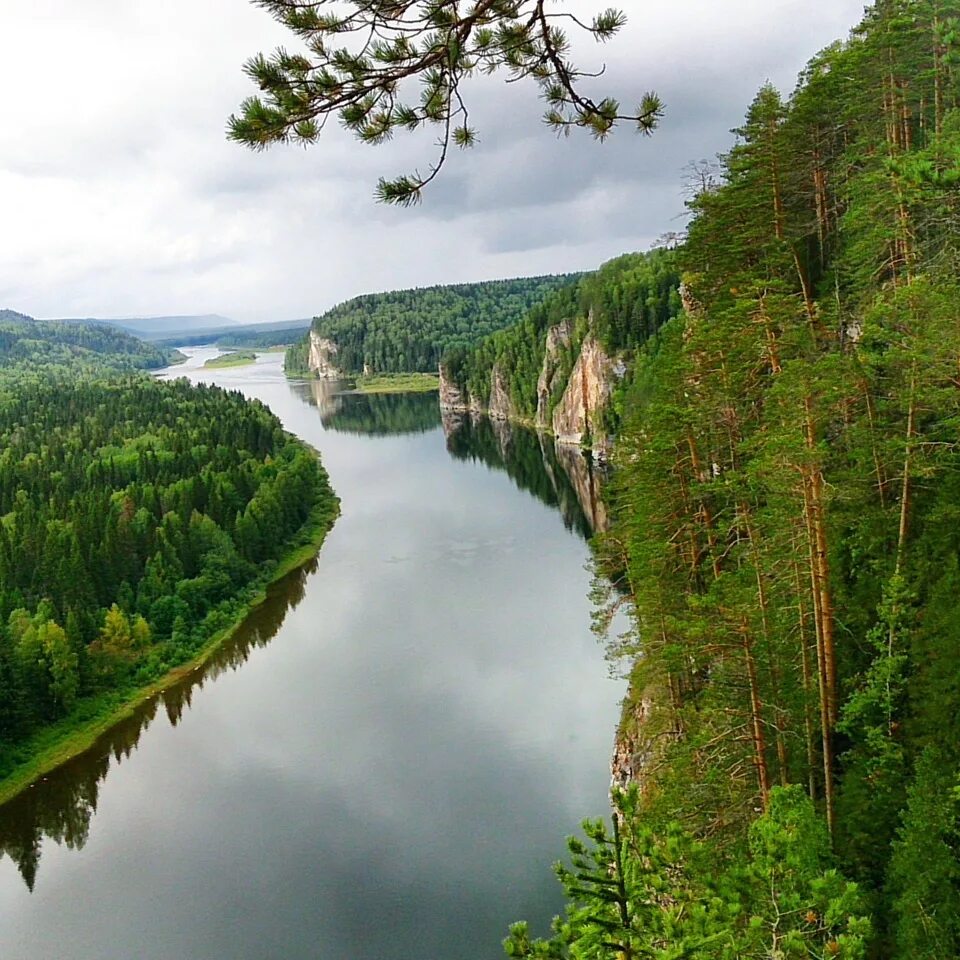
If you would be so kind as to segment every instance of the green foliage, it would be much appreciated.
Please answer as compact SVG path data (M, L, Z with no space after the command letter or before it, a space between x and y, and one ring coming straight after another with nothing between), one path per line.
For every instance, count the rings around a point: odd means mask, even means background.
M256 353L252 350L233 350L206 361L203 366L213 368L225 368L250 365L256 361Z
M538 384L544 365L548 333L554 327L552 370L546 408L551 412L561 398L586 335L593 334L608 354L629 357L680 310L678 268L672 251L656 250L646 254L627 254L606 263L596 271L552 293L543 303L533 308L522 321L501 332L490 335L471 348L451 348L442 359L445 375L471 400L483 407L488 405L494 370L505 384L516 414L531 420L539 407Z
M575 277L567 275L432 287L361 296L337 306L313 321L313 332L337 344L336 366L347 375L366 373L436 372L442 355L449 350L468 347L492 332L514 323L556 289L569 283ZM287 352L286 369L290 375L308 375L309 340L305 338Z
M525 923L514 924L504 945L508 957L553 960L606 960L613 957L673 960L746 960L752 958L863 960L870 928L857 887L835 869L825 826L801 789L774 789L768 811L754 823L745 859L718 860L676 822L657 830L645 823L636 792L615 795L616 808L609 828L601 821L586 821L583 826L587 842L573 837L568 842L570 865L559 863L555 868L568 900L565 915L554 921L554 936L548 940L533 939Z
M928 748L921 756L891 857L888 883L894 917L894 939L898 955L916 960L936 960L957 955L960 944L960 792L955 769L937 748Z
M598 565L631 600L636 628L610 647L634 663L621 738L645 762L643 816L649 824L681 821L720 858L752 850L754 905L765 882L775 895L756 915L758 941L745 940L743 956L861 956L903 957L956 955L957 878L954 790L960 759L957 592L960 587L960 391L960 286L958 279L960 51L956 4L925 0L887 0L872 7L848 41L831 46L811 61L789 101L768 84L760 90L716 176L703 175L686 241L677 255L685 272L685 311L640 347L622 403L612 494L613 527L598 540ZM857 882L875 910L873 934L838 918L860 916L836 867ZM800 786L827 829L783 805L800 803ZM810 926L795 922L800 909L811 911ZM775 842L769 857L756 845ZM783 934L774 951L775 922Z
M44 725L65 716L102 692L148 682L191 655L238 613L271 567L286 553L319 508L331 513L336 503L314 453L283 431L277 419L261 405L213 387L158 381L138 375L103 380L38 377L21 367L0 392L0 703L0 777L22 758L17 747Z
M126 333L105 325L41 321L7 310L0 310L0 387L14 370L19 377L26 366L47 371L68 369L71 377L80 373L101 372L106 367L116 370L154 369L168 365L175 358L172 351L142 341Z
M261 93L246 100L229 122L229 137L258 150L280 142L315 143L332 116L364 143L377 144L388 141L397 130L413 131L433 127L439 129L439 156L425 175L418 171L378 182L377 198L384 202L409 205L420 200L422 189L438 175L452 145L465 150L477 143L478 133L470 124L462 83L471 76L505 71L510 81L533 78L546 105L544 120L560 133L579 126L601 140L621 121L630 121L644 134L652 133L662 114L662 104L655 94L645 93L634 111L624 112L617 100L608 96L595 101L578 90L583 79L596 74L582 72L571 60L567 32L572 23L599 42L610 40L626 22L622 12L607 8L587 23L551 9L545 0L479 0L466 11L443 0L421 0L402 4L353 2L336 6L329 0L306 4L289 0L257 0L298 38L303 53L278 49L269 57L260 54L247 61L246 72ZM408 80L419 82L419 96L411 96Z

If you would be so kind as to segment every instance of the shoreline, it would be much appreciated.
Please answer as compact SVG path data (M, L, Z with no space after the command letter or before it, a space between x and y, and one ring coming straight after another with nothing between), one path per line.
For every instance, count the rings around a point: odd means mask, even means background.
M145 703L161 694L207 662L243 625L252 613L266 601L269 587L316 557L340 514L340 502L331 489L333 498L332 510L327 511L325 503L317 506L298 537L308 537L307 542L292 547L288 555L279 562L268 578L256 586L257 592L241 615L230 625L215 635L189 660L172 668L162 677L126 696L118 694L122 699L114 706L105 708L105 712L63 730L60 736L56 736L56 726L39 731L33 737L39 743L52 735L53 742L40 747L33 757L16 768L0 782L0 807L20 796L41 778L93 747L100 738L116 725L131 716ZM69 717L59 722L66 723Z

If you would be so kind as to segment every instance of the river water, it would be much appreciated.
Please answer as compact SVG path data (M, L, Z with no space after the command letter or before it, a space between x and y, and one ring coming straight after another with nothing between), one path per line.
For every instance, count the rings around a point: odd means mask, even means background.
M288 428L320 450L343 512L316 561L285 579L211 664L151 703L95 746L0 810L0 959L5 960L300 960L492 960L503 956L500 944L511 921L528 918L541 933L563 901L550 867L583 817L605 813L611 742L623 685L610 679L601 648L591 633L587 533L598 518L582 462L556 456L533 436L497 425L441 423L435 395L379 397L341 396L326 385L285 381L279 354L264 354L253 367L202 371L213 350L197 348L175 373L220 384L266 402Z

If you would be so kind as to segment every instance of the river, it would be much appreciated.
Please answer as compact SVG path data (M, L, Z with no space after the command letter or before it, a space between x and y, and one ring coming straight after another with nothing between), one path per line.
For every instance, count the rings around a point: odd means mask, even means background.
M587 531L596 518L578 464L563 463L529 434L492 425L441 423L435 396L338 396L326 385L285 381L279 354L263 354L252 367L201 369L214 350L195 347L174 374L216 383L267 403L289 429L320 450L343 509L317 560L276 585L266 602L209 666L152 702L86 752L0 810L0 958L8 960L171 960L495 960L510 921L528 918L541 933L563 901L550 867L583 817L605 813L610 749L623 685L612 679L590 625Z

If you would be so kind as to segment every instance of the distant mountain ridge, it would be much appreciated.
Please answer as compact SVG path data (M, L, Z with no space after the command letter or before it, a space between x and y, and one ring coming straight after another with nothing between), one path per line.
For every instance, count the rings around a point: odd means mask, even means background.
M54 318L50 321L68 324L98 324L120 329L145 339L153 340L174 337L177 333L194 334L203 331L236 327L241 325L238 321L216 314L202 315L173 315L165 316L100 318L96 317L76 318Z

